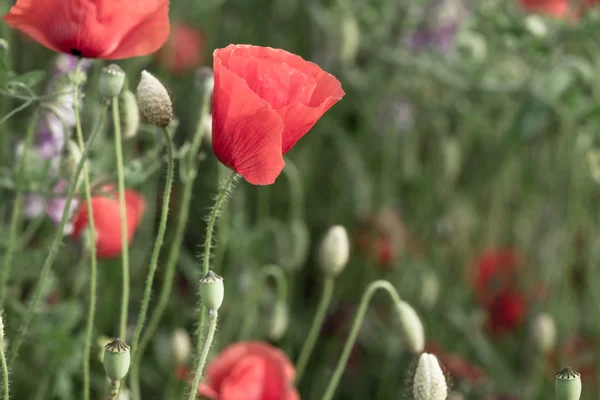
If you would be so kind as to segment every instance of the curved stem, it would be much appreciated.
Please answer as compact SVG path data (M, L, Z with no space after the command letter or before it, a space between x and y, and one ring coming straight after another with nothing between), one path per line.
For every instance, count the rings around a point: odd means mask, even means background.
M128 309L130 285L129 278L129 248L127 228L127 222L125 196L124 167L121 131L118 101L118 96L112 99L112 108L115 138L115 149L117 161L118 188L120 212L121 243L122 265L122 293L119 337L126 339L127 329Z
M42 267L39 280L35 288L33 298L28 306L25 318L21 325L17 336L11 348L11 352L9 362L9 366L13 365L16 359L19 350L24 340L25 335L32 320L41 297L43 287L48 277L52 265L58 253L59 248L62 241L64 229L67 222L70 217L70 212L69 212L76 188L79 177L87 159L91 148L101 129L97 129L90 136L71 179L67 192L64 209L57 231L52 242L47 256ZM74 94L78 96L78 83L75 83ZM79 104L75 102L74 107Z
M390 282L383 280L378 280L371 283L367 288L363 294L359 308L343 350L328 386L321 400L331 400L336 390L349 358L352 349L356 341L360 327L364 318L371 299L377 290L382 289L386 291L390 296L395 305L400 303L400 298L395 288Z
M162 128L163 135L166 144L168 161L167 172L167 176L163 196L163 201L159 228L150 262L150 267L148 273L140 313L137 322L131 348L133 353L132 357L134 358L137 350L137 346L146 317L149 303L152 286L157 265L159 253L163 243L167 223L174 169L174 162L172 141L167 130Z
M2 397L6 400L10 400L9 391L9 377L8 368L4 352L1 341L0 342L0 360L2 365L3 375L3 389L4 397Z
M189 395L188 400L195 400L197 397L197 393L200 381L201 380L204 368L213 339L216 328L218 316L218 312L212 309L209 313L209 320L210 320L208 332L206 338L198 364L196 369L192 388Z
M4 262L2 268L2 274L0 280L0 308L4 303L8 281L12 268L12 259L16 248L19 223L21 221L22 201L23 190L22 189L22 184L24 176L27 153L31 146L33 141L37 120L37 114L35 114L30 121L25 140L22 152L17 169L16 191L11 218L8 236L9 235L8 247L4 257Z
M296 366L296 383L299 382L305 370L321 329L332 297L334 286L334 280L331 278L326 278L323 288L320 301L307 338L302 347Z
M87 165L84 164L83 172L84 178L84 188L87 207L90 247L90 270L89 303L83 362L84 378L84 400L89 400L90 396L90 354L95 316L96 300L97 275L96 236L94 217L92 203L91 187ZM74 105L76 120L76 126L78 145L83 152L85 148L81 127L77 98L75 98ZM96 126L92 135L96 135L103 123L106 114L107 106L104 106L101 113L99 122ZM81 61L79 61L75 77L77 82Z

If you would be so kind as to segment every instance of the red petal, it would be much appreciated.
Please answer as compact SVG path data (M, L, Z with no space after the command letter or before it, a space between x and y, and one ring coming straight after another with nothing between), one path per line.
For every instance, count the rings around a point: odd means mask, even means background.
M263 381L265 378L265 359L259 356L246 356L238 361L223 382L219 394L219 400L265 400L269 399L263 395ZM281 397L272 399L275 400L280 400Z
M222 64L219 50L214 51L214 62L215 84L213 99L212 145L216 156L222 163L231 168L244 177L249 183L257 185L265 185L273 183L282 171L284 164L281 150L282 140L281 136L284 126L283 122L277 113L272 109L268 103L253 92L242 78L231 72Z
M220 392L220 388L224 380L230 372L235 364L244 356L248 354L248 344L245 342L240 342L228 346L220 353L216 359L211 362L207 370L207 376L211 386L213 388L218 392Z

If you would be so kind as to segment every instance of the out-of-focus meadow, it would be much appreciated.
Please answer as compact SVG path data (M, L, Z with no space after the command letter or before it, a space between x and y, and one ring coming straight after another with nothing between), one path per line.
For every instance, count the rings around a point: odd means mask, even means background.
M235 42L285 49L315 63L339 79L346 94L287 155L285 170L272 186L254 186L241 180L218 222L211 268L224 278L225 296L207 365L232 342L262 340L282 349L294 365L314 319L325 280L317 258L319 241L332 225L344 225L350 236L350 261L336 281L317 344L297 386L301 399L321 400L340 356L367 285L378 278L388 280L421 317L425 331L425 351L436 355L448 379L452 399L553 399L555 374L567 365L582 374L582 400L599 398L600 269L600 6L593 1L489 0L470 2L455 0L170 0L171 37L156 55L116 62L127 73L127 86L134 91L143 68L155 75L170 92L176 121L170 125L177 163L164 246L160 254L148 315L153 316L171 256L177 268L165 312L148 342L138 372L143 400L185 398L193 375L198 319L198 286L207 215L226 170L216 159L206 134L197 157L188 155L196 132L210 130L208 116L201 125L204 83L214 50ZM20 147L35 112L59 114L61 107L71 111L72 99L44 96L57 90L59 78L73 71L73 59L51 52L0 21L0 72L19 82L17 91L0 90L0 269L5 263L16 190L24 191L8 287L1 297L7 359L23 322L64 207L59 194L67 188L53 171L73 171L74 146L38 138L24 165L23 180L17 180ZM88 311L89 241L67 231L10 374L11 399L82 399L82 369ZM412 380L417 358L407 350L390 302L382 293L373 296L334 399L413 399ZM121 99L126 187L144 199L130 251L129 341L133 336L161 211L166 167L161 131L135 119ZM100 360L104 345L119 332L121 294L120 250L99 260L96 312L91 353L91 399L105 398L109 386ZM109 116L91 151L89 167L94 188L116 187L117 175L112 120ZM110 62L91 59L84 64L88 79L83 86L82 127L87 138L103 106L97 88L101 69ZM186 191L188 162L199 163L191 194ZM106 217L105 235L115 233L120 221ZM183 248L170 255L182 228ZM182 205L189 202L189 213L178 223ZM265 266L272 265L277 279L266 278ZM74 207L86 207L80 191ZM59 159L47 160L57 145ZM3 15L13 3L3 0Z

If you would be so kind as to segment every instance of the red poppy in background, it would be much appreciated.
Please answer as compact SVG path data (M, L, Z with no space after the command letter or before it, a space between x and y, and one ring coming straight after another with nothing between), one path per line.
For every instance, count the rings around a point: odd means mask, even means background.
M565 17L569 12L569 0L520 0L521 5L527 12L536 13L553 16L559 18Z
M171 25L171 32L168 40L157 55L158 61L163 67L173 74L181 74L191 70L197 67L201 64L204 47L204 41L200 29L181 23Z
M527 306L527 302L524 296L515 291L507 291L498 295L487 307L489 328L496 334L501 334L508 333L514 330L523 323L526 315Z
M250 342L240 342L230 345L222 351L216 359L209 364L207 371L207 380L201 383L198 394L212 399L225 400L300 400L299 394L292 385L295 374L294 367L287 357L281 350L266 343L249 341Z
M117 194L112 187L105 189L106 192L110 192L111 196L101 195L94 196L92 199L92 205L96 237L96 246L98 258L110 258L120 255L122 250L121 241L120 208ZM128 189L125 191L126 213L128 244L132 241L136 230L140 223L145 210L145 201L141 195L134 190ZM88 216L87 203L82 201L79 209L75 215L74 220L74 237L78 238L81 233L88 225Z
M283 155L289 151L300 138L306 134L324 113L344 96L340 82L318 66L284 50L246 45L231 45L225 48L214 50L213 57L215 86L213 95L212 144L215 155L223 164L234 170L253 185L271 185L284 168Z
M497 295L507 289L513 286L516 276L517 271L522 263L522 258L517 252L511 249L493 249L481 253L476 262L474 289L478 300L484 304L489 304L496 299Z
M440 344L433 342L426 344L425 352L433 354L436 356L445 369L453 378L463 380L473 385L482 383L486 377L484 370L480 367L471 363L458 354L446 351Z
M169 33L168 0L19 0L3 18L7 24L22 31L39 43L54 51L67 53L87 58L120 59L146 55L155 52L165 43Z

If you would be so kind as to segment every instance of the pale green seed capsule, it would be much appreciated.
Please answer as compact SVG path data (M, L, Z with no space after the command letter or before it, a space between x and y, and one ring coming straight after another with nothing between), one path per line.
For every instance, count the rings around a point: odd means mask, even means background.
M107 377L112 381L119 381L127 375L130 364L130 347L118 338L105 346L104 359L104 366Z
M202 304L209 310L217 311L223 303L224 295L224 289L223 278L214 273L211 269L204 277L200 279L200 293Z
M125 73L119 66L115 64L111 64L103 69L100 75L98 89L101 96L105 98L112 98L118 96L123 88L125 81Z
M555 385L556 400L579 400L581 395L582 387L581 379L579 373L574 371L568 366L556 374Z

